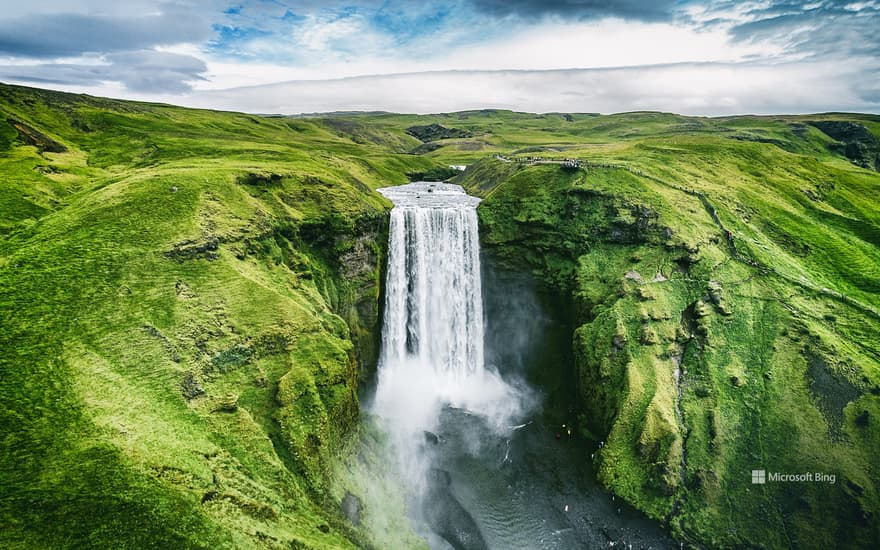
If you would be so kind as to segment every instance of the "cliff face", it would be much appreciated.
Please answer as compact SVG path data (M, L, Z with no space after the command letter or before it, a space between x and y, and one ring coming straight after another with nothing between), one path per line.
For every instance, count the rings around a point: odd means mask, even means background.
M381 324L380 313L388 237L388 217L383 213L358 222L357 234L344 244L348 249L341 254L339 260L341 277L346 281L347 290L338 307L341 315L348 324L355 349L358 380L360 386L370 383L375 375L381 342Z
M698 162L680 147L660 160L642 150L614 152L622 160L573 171L554 165L522 165L494 160L481 161L459 180L485 199L479 209L485 245L510 266L528 270L572 301L576 316L573 344L579 396L579 432L602 443L593 464L601 481L617 495L669 525L679 538L714 547L821 547L847 541L853 549L878 542L880 472L871 457L880 433L873 420L880 406L877 270L854 273L825 261L826 255L844 254L865 266L876 260L878 250L854 244L861 238L845 226L824 227L826 204L859 215L843 197L860 186L846 174L780 151L737 142L720 143L710 157L704 149ZM809 472L833 475L836 482L752 485L751 470L788 473ZM795 188L818 178L823 182L820 205ZM695 165L725 174L727 184L715 183ZM488 187L484 175L494 170L501 175ZM839 245L832 245L827 232L836 232Z
M845 156L857 165L880 172L880 140L874 135L862 124L850 121L841 121L827 120L810 122L812 124L837 142L829 144L829 148Z

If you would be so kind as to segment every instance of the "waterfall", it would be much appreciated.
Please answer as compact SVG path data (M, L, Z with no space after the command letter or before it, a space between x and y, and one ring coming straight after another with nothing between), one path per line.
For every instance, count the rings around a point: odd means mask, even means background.
M558 411L543 415L538 408L542 398L522 377L527 360L550 376L548 388L564 381L558 361L566 355L551 349L570 345L555 332L547 347L535 345L551 334L536 298L531 295L529 281L506 282L492 264L485 265L486 320L484 314L476 199L456 185L419 182L377 190L392 201L381 347L376 385L363 438L365 453L348 471L362 478L367 522L383 536L400 531L385 514L401 499L413 529L434 550L465 550L592 547L607 539L582 518L598 512L601 522L630 527L630 520L613 515L614 503L592 504L598 488L581 498L584 448L565 438L558 442L551 431L559 427L559 415L572 415L564 391L555 390L561 402L550 403ZM382 547L410 547L408 538ZM548 355L537 362L530 355L539 351Z
M395 203L391 213L384 321L375 400L372 409L383 419L403 452L413 442L406 439L423 438L423 432L435 430L443 407L453 407L487 419L490 425L502 427L520 405L516 393L495 371L484 364L484 336L477 209L480 199L467 195L460 186L440 183L417 182L411 184L377 190Z
M483 322L478 233L476 206L479 200L465 194L458 185L417 183L401 187L380 189L382 193L396 204L391 214L385 314L380 369L390 363L400 362L409 356L454 378L463 377L483 369Z

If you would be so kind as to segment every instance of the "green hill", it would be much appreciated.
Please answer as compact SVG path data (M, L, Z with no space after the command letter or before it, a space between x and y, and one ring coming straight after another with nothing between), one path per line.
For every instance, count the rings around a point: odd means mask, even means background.
M389 203L372 190L459 164L470 165L457 181L485 199L480 209L484 244L515 269L526 269L572 302L581 435L605 442L594 464L606 488L668 525L684 541L702 546L783 548L866 547L878 544L880 414L880 174L871 170L880 116L842 114L788 117L697 118L658 113L536 115L503 111L477 111L439 115L347 114L311 118L263 117L112 100L0 85L0 511L0 545L11 548L152 547L311 548L387 546L373 530L348 524L339 510L344 490L339 464L358 453L358 387L372 376L378 347L379 299ZM836 483L751 483L751 470L787 473L818 472L836 475ZM425 144L406 130L442 126ZM409 545L408 533L390 536Z
M4 547L344 547L363 542L363 536L344 523L328 481L332 457L355 445L358 376L374 366L378 332L378 277L387 227L385 212L390 205L371 189L406 180L404 172L431 167L430 162L343 139L318 122L273 119L107 100L5 86L0 89L3 191L0 206L0 336L2 340L0 482L0 544ZM62 144L52 153L29 139Z
M481 160L464 175L461 182L486 198L480 209L485 241L512 265L525 268L572 298L577 328L573 337L581 403L581 430L605 444L594 460L602 482L613 492L671 526L682 539L711 547L811 548L876 546L878 539L878 515L880 378L880 176L829 153L839 148L802 118L704 120L706 125L738 128L722 135L677 131L681 120L608 143L566 149L564 156L588 158L592 163L574 171L564 166ZM835 482L752 484L751 470L834 475ZM736 138L744 132L773 138L773 142ZM876 116L859 120L876 131Z

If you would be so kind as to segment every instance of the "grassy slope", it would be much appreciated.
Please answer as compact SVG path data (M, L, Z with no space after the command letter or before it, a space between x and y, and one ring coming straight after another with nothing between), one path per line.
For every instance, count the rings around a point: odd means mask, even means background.
M371 188L405 180L404 172L430 167L431 162L336 136L321 124L104 100L0 86L0 112L65 145L68 152L48 153L23 145L8 122L0 123L0 172L4 176L0 215L0 336L3 352L0 362L0 522L2 547L346 547L364 543L364 535L344 523L327 484L331 455L352 442L357 412L355 346L346 319L354 330L369 333L376 325L359 317L358 299L375 310L386 204Z
M574 157L616 166L568 172L556 166L520 167L513 163L481 161L462 177L463 184L487 197L480 209L487 242L521 266L524 260L540 277L572 294L581 313L574 344L580 374L584 432L606 441L596 463L601 480L613 491L655 517L668 520L680 537L717 547L828 547L846 541L852 548L877 545L880 475L875 456L880 442L880 316L880 200L880 177L827 153L828 138L796 118L689 119L661 114L631 114L589 119L583 140L593 143L569 148L571 141L554 130L535 130L532 143L545 139L545 156ZM829 472L837 475L837 484L750 485L751 469L785 472ZM775 143L729 138L747 133ZM737 255L724 237L729 229ZM876 117L864 122L876 131Z

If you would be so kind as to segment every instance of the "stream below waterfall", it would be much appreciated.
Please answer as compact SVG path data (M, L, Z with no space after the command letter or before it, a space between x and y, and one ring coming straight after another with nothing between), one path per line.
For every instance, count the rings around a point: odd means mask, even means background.
M379 420L393 449L395 473L408 490L407 509L415 529L435 549L480 549L675 548L679 546L659 525L604 492L596 481L590 464L595 445L568 432L573 419L574 387L571 352L571 328L562 307L552 307L549 297L540 297L528 276L502 270L480 252L476 208L480 200L469 196L457 185L419 182L379 190L396 205L392 211L382 341L375 393L367 409Z

